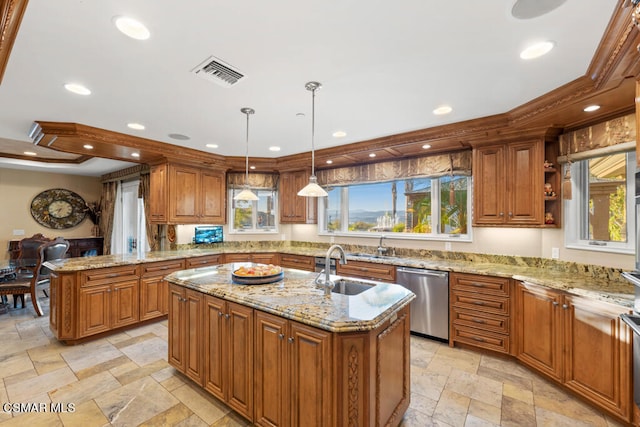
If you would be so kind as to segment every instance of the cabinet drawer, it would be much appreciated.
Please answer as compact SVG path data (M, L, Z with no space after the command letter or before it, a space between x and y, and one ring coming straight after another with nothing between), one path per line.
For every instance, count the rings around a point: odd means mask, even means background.
M84 287L100 285L129 280L138 280L139 274L139 266L135 265L130 266L125 266L119 267L98 269L85 271L81 273L81 287Z
M459 274L452 273L450 279L450 284L452 289L468 292L482 293L482 294L502 296L509 296L510 292L510 279L490 276Z
M163 276L175 271L181 270L185 268L185 263L183 259L166 261L158 262L148 263L141 265L143 278L144 277Z
M463 343L499 352L508 354L510 350L510 339L508 335L502 335L495 333L475 329L457 325L454 324L452 328L452 340L458 342Z
M395 266L357 261L350 261L346 264L341 264L337 263L337 274L343 276L353 276L368 279L379 280L395 282L396 272Z
M190 258L186 259L186 268L194 268L212 265L217 265L221 263L222 255L212 255Z
M489 313L508 316L510 311L509 304L509 299L504 297L499 297L474 293L460 292L453 291L451 294L451 303L453 308L461 309L460 311L474 312L473 311Z
M280 254L280 266L288 268L293 268L310 271L315 271L315 258L310 256L305 256L286 254Z
M501 316L462 309L459 309L454 307L451 313L451 322L456 325L479 329L504 334L509 334L509 318L505 316Z

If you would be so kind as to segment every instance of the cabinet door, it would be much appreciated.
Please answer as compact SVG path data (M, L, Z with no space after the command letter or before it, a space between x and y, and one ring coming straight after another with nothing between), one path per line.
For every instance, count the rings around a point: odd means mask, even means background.
M288 370L286 326L288 322L283 318L256 311L255 388L255 423L264 426L283 426L288 424L288 412L290 407L288 397L289 390L288 385L289 379Z
M228 339L227 355L228 359L228 404L232 408L249 419L253 418L253 396L254 390L253 383L254 327L253 309L238 304L227 302L228 317L227 321Z
M169 311L168 316L169 328L169 335L168 362L179 371L184 373L186 364L186 325L185 314L186 310L184 302L185 289L175 285L170 285L169 290Z
M246 262L250 262L251 260L251 254L249 253L228 253L224 255L225 257L225 263Z
M150 200L150 218L152 222L167 222L168 201L167 197L168 189L168 166L164 164L153 166L150 171L150 192L149 196Z
M333 425L332 416L333 412L331 379L333 375L331 368L331 334L296 322L290 322L289 350L290 354L291 389L290 396L291 425L298 426L321 426Z
M204 294L191 290L187 290L185 294L185 317L186 355L185 374L199 384L203 383L203 330L203 316Z
M510 224L525 225L543 225L543 184L544 176L542 167L543 163L543 147L541 142L535 141L507 144L507 191L506 222Z
M562 359L562 326L563 310L561 306L562 295L554 291L526 283L519 283L518 288L518 324L517 357L524 363L552 377L558 381L562 381L563 364Z
M151 277L151 278L140 279L140 320L146 320L161 316L166 314L167 306L167 284L162 277Z
M202 170L200 174L200 191L199 198L201 203L200 216L199 222L215 224L225 224L226 212L225 174L219 172Z
M110 294L110 285L96 285L98 286L84 287L80 289L79 298L79 336L82 337L110 330L110 318L111 316L109 308Z
M280 223L317 223L317 200L313 197L303 197L296 195L303 187L307 185L310 173L307 171L298 171L294 172L286 172L280 174L279 194L280 204Z
M474 150L473 154L474 210L473 224L502 224L505 220L505 195L506 191L505 178L505 154L503 146L498 146L484 147Z
M629 421L631 413L631 394L632 362L631 337L628 328L618 317L625 309L613 305L576 296L565 295L565 314L565 365L565 385L597 405L606 408Z
M223 401L226 400L224 387L226 371L224 364L225 357L224 356L227 347L224 342L225 313L226 307L224 300L207 295L205 298L204 317L205 321L205 326L204 334L205 338L204 349L206 357L205 376L204 387L212 394Z
M200 174L198 169L179 165L170 165L169 170L169 221L173 223L197 223L199 220L199 209L200 203L197 197L197 193L200 183Z
M112 285L111 294L111 308L112 318L111 327L115 328L139 322L139 303L138 280L129 280L131 281L122 282Z

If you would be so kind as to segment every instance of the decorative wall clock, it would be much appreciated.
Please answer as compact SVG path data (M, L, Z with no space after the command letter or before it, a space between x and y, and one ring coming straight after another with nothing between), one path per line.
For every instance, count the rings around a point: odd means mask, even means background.
M42 192L33 198L31 205L31 215L42 226L54 229L65 229L73 227L79 224L85 218L87 206L85 202L81 196L72 191L64 189L50 189Z

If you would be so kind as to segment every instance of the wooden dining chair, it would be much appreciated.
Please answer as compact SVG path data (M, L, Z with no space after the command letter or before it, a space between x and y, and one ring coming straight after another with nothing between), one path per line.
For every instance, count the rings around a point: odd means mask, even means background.
M24 294L30 294L31 300L35 311L38 316L42 316L43 312L37 297L37 286L48 283L50 270L43 265L47 261L63 258L69 247L69 242L59 236L55 239L40 245L37 252L36 264L31 268L25 268L26 274L18 274L14 280L9 280L4 282L0 282L0 296L9 295L14 295L14 306L17 295L22 295L22 305L24 308Z
M52 239L45 237L42 233L37 233L32 236L20 240L18 244L18 255L16 261L16 272L19 274L31 274L37 262L39 247L44 243L51 241Z

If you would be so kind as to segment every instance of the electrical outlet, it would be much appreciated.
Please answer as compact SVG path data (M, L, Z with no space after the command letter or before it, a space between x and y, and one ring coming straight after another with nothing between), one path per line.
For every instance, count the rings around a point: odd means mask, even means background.
M451 242L445 242L445 250L447 251L451 251L452 249L452 247Z
M21 236L25 234L25 231L22 229L14 229L13 231L13 235L16 236Z
M555 248L555 247L551 249L551 258L554 259L559 259L559 248Z

